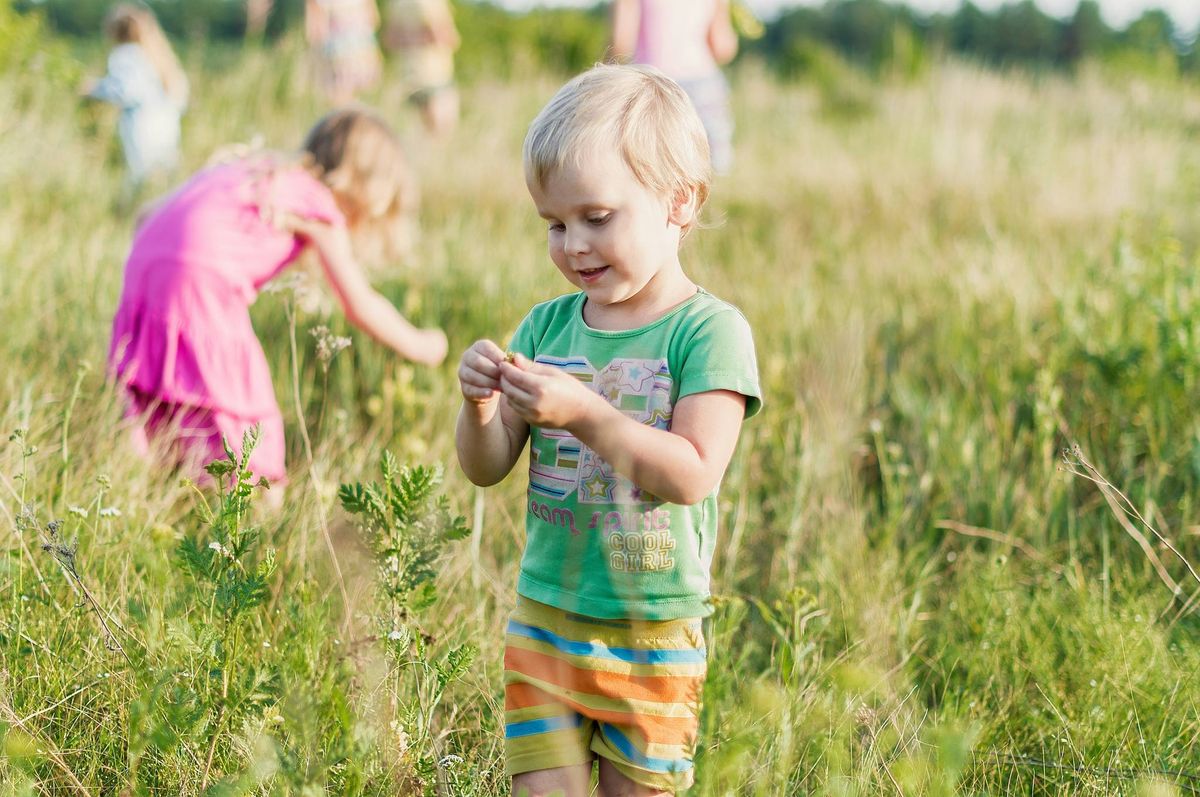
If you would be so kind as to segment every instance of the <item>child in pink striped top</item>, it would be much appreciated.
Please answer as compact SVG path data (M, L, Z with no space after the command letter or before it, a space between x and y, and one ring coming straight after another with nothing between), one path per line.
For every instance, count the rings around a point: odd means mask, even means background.
M713 170L719 174L727 173L732 163L733 120L729 104L728 84L719 67L734 59L739 44L730 17L729 0L615 0L613 4L612 56L617 59L630 59L634 63L653 66L677 82L687 93L703 123L709 142Z

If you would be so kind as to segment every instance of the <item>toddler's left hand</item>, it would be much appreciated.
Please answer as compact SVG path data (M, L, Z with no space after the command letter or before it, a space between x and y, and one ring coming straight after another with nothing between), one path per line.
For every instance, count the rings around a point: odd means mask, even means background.
M500 367L500 386L510 408L529 424L545 428L570 430L572 426L585 418L602 404L608 406L600 396L587 388L576 378L557 368L533 362L518 353L512 362L501 362Z

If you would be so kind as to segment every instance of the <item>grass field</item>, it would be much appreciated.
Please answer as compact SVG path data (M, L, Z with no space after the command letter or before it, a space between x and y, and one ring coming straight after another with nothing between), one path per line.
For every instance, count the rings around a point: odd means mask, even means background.
M738 169L715 186L707 228L686 241L683 260L696 281L744 309L755 330L768 408L747 425L722 489L714 616L695 795L1200 794L1200 615L1193 599L1200 582L1143 521L1200 566L1200 273L1200 86L1135 82L1099 73L1033 78L950 63L911 82L871 81L846 71L781 86L750 63L735 74ZM289 426L292 479L282 513L268 513L257 498L206 496L131 454L119 429L120 401L104 380L104 359L131 222L111 209L122 178L108 112L78 107L71 84L27 68L2 75L0 132L0 552L0 794L504 794L500 651L522 543L524 473L478 492L455 469L452 436L458 396L452 363L431 372L403 365L357 334L300 280L261 297L253 312ZM515 85L481 82L464 87L464 123L452 143L423 142L395 90L372 99L404 129L423 181L422 237L409 265L377 269L377 282L414 320L444 325L457 352L480 336L505 339L530 305L564 291L522 182L518 151L525 127L561 78L535 74ZM288 48L278 51L190 53L195 99L184 124L186 168L197 168L217 146L262 135L271 145L294 147L319 111ZM384 449L402 464L444 467L440 488L412 476L372 536L336 497L337 486L377 480ZM328 363L318 361L311 330L324 324L355 343ZM1129 499L1132 519L1085 477L1080 455ZM472 535L446 542L452 523L433 497L442 492ZM419 575L438 550L436 596ZM387 557L411 564L407 582ZM63 521L48 551L49 521ZM1068 469L1059 452L1078 444Z

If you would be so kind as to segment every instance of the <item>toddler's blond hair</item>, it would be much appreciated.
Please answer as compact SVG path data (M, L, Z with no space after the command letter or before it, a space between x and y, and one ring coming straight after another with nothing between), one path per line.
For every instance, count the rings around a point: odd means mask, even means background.
M661 196L693 199L696 215L708 197L712 177L709 147L705 130L691 102L679 85L656 69L641 65L617 65L599 64L565 84L533 120L524 142L523 157L527 180L539 186L567 163L577 164L583 156L599 147L616 146L638 181ZM685 232L695 223L696 216L684 227Z

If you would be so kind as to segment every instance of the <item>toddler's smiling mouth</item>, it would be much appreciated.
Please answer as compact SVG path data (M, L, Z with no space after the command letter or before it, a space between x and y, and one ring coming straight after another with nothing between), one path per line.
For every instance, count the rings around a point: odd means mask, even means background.
M576 272L585 283L595 281L607 271L609 267L608 265L599 267L587 269L581 269Z

